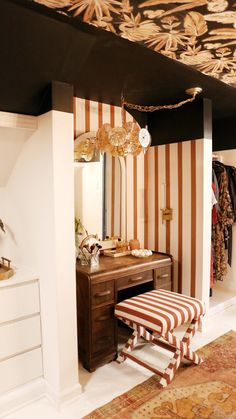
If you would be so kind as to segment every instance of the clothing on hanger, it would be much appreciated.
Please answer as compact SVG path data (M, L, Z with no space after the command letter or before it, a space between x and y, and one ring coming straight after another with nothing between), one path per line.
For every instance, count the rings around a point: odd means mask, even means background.
M217 217L216 221L213 214L212 233L213 261L213 275L215 281L220 280L222 281L227 272L227 261L231 263L232 245L232 225L235 219L235 215L229 190L229 178L228 173L224 164L215 160L213 163L213 173L212 177L216 183L213 182L218 188L219 195L217 199L218 203L216 211ZM236 202L236 188L235 190L235 204Z

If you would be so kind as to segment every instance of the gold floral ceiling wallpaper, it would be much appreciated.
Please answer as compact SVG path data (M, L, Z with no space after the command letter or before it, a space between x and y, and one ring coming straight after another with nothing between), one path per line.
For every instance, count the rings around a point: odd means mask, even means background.
M236 0L150 0L144 1L118 0L32 0L55 9L59 12L72 16L85 22L114 33L131 41L137 42L157 52L191 66L208 75L212 76L236 87Z

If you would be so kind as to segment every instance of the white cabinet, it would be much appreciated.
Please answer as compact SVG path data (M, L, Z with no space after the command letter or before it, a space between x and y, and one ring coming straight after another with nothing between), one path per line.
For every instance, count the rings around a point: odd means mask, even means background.
M38 283L39 282L35 281L31 283L26 283L15 286L7 286L3 288L0 288L0 323L1 323L27 316L36 313L40 312L39 305L39 296Z
M28 351L29 349L34 348L41 346L41 339L40 316L38 315L25 319L4 324L0 325L0 361L11 356L17 355L22 352Z
M10 358L4 361L0 362L0 394L15 388L32 380L42 375L42 359L41 350L39 347L38 349L32 350Z
M18 272L12 278L0 282L0 395L8 391L43 375L42 361L41 338L40 304L39 295L39 281L29 276L25 278L23 274Z

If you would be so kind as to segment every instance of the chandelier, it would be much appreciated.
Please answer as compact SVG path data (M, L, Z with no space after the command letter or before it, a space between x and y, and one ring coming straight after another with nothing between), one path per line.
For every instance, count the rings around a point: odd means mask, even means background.
M95 146L96 138L96 132L94 131L90 131L79 135L75 140L74 143L74 161L77 162L85 162L98 161L99 159L99 153Z
M86 133L79 137L79 141L75 149L75 157L76 161L92 161L96 153L100 152L104 153L108 152L113 156L125 157L129 155L137 156L142 152L146 152L151 143L151 137L146 126L145 128L140 128L137 122L125 122L125 107L131 109L143 112L153 112L162 109L175 109L189 102L193 102L198 94L202 92L201 87L195 87L184 90L186 93L192 97L175 104L152 106L133 104L125 101L122 94L121 102L122 126L114 127L107 123L103 124L96 133Z

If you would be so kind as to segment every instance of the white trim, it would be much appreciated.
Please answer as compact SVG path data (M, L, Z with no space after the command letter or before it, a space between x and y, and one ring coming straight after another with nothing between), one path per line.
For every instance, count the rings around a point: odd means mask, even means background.
M231 298L227 299L226 300L219 303L212 307L210 305L210 308L208 314L207 319L212 316L216 314L225 310L233 305L235 305L236 303L236 296L232 296ZM214 289L213 287L213 291L214 293Z
M30 130L35 131L38 127L38 120L36 116L32 116L19 114L0 111L0 127L15 128L27 129Z
M45 397L58 409L75 401L82 393L82 389L80 384L77 384L71 388L59 393L52 389L50 385L43 378L39 378L19 387L18 387L0 396L0 419L6 416L43 397Z
M82 388L80 384L78 383L73 386L70 388L63 391L59 392L52 388L49 383L45 381L45 395L48 400L58 409L70 403L74 402L77 398L81 396L82 392Z
M40 378L26 384L16 388L0 396L0 418L4 418L6 414L10 414L28 404L42 397L45 393L45 379Z

